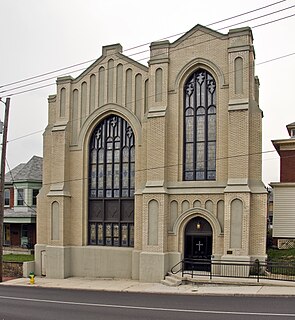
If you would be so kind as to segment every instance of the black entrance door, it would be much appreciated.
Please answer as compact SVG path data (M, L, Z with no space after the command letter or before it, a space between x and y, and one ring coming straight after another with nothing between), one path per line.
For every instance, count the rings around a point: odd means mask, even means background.
M212 249L212 236L187 235L186 238L186 247L185 249L187 258L196 259L211 259Z
M209 223L205 219L201 218L193 218L186 227L185 232L185 252L184 256L187 261L185 268L188 269L201 270L206 271L210 271L210 264L207 262L211 260L212 250L212 229ZM206 261L199 261L197 264L196 260L208 260ZM187 260L192 260L190 262Z

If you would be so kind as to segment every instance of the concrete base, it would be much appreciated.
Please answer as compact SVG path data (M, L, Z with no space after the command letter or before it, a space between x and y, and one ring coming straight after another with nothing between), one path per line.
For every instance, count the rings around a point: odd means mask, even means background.
M258 259L260 262L265 262L267 259L267 255L258 255L256 256L251 256L251 262L253 262Z
M61 279L74 276L75 277L92 277L115 278L124 278L131 279L132 275L132 248L101 247L93 246L69 247L55 246L35 245L35 275L45 275L50 278Z
M49 278L61 279L69 277L117 278L139 280L143 282L159 282L164 278L174 265L178 263L181 259L181 255L179 252L165 253L155 253L143 252L129 248L89 246L69 247L57 246L35 245L35 275L45 275Z
M139 269L140 255L141 251L137 250L133 250L132 255L132 279L135 280L139 280Z
M66 247L60 246L61 247L53 246L47 246L46 249L46 274L49 278L62 279L66 278L70 276L71 276L71 270L70 263L71 251L70 247Z
M169 269L168 271L170 272L172 267L179 263L182 259L182 256L180 252L170 252L169 255Z
M164 279L165 275L168 273L169 269L169 253L158 253L142 252L141 251L140 256L140 257L139 280L143 282L159 282Z
M132 253L133 249L131 248L103 247L93 246L85 246L81 247L71 247L71 257L70 261L71 269L71 276L93 277L116 278L120 278L131 279L132 275Z
M243 263L248 264L249 264L251 259L250 256L239 256L229 255L225 255L221 257L222 263L227 263L227 262L232 265L226 266L228 265L221 265L220 268L220 274L223 276L246 277L248 277L250 273L250 266L248 265L243 265Z
M36 244L35 247L35 275L41 276L42 275L46 275L46 258L45 260L46 252L46 245L40 244Z
M23 262L23 277L27 278L27 276L28 278L31 272L35 273L35 263L34 261L30 261L28 262Z

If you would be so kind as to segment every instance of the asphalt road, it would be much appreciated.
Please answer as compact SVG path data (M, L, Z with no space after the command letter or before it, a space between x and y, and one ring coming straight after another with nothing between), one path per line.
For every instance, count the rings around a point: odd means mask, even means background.
M37 320L60 320L64 319L71 320L80 319L129 320L154 320L174 320L207 319L230 320L237 319L241 320L258 319L295 319L295 297L266 297L222 296L179 295L126 293L95 291L69 290L58 289L0 286L0 320L20 320L24 319Z

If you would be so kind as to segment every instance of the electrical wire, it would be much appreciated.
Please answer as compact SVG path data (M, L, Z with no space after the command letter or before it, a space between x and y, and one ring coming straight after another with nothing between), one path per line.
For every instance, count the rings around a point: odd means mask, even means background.
M27 81L41 77L71 68L77 66L95 61L95 59L87 61L52 71L28 78L17 81L4 85L0 86L0 88ZM280 3L287 0L283 0L278 2L265 6L231 17L212 23L208 24L207 27L212 25L233 19L251 13L255 12ZM294 5L286 8L281 9L258 17L239 22L229 26L217 29L219 31L231 27L247 22L255 20L264 17L286 10L288 10L294 7ZM47 81L53 78L56 78L56 76L38 81L20 86L15 88L5 90L0 92L0 94L8 91L12 91L23 87L30 86L37 83ZM122 52L125 52L146 45L145 43L141 45L137 46L127 49ZM185 33L181 33L164 38L162 39L167 39ZM72 71L74 73L85 69L81 69ZM148 57L137 60L139 61L148 59ZM130 55L130 56L139 54L140 53L135 53ZM142 53L146 52L150 50L148 50L139 52ZM43 88L44 86L37 88ZM280 19L281 20L284 18ZM25 92L20 92L23 93Z
M257 66L275 61L295 55L295 52L288 54L278 57L273 58L265 61L259 62L261 63L256 63L256 67ZM34 132L26 134L27 135L20 136L16 138L8 140L7 143L8 143L25 138L32 135L39 133L44 132L44 130L39 130ZM155 96L156 95L150 95L147 97L142 97L144 98L134 100L129 103L134 103L136 102L145 100L147 98L151 98ZM79 117L81 118L71 119L68 121L71 122L79 121L83 118ZM226 73L223 75L228 75L232 73L234 71ZM249 67L244 67L243 70L245 70ZM2 144L3 143L0 143L0 147ZM50 84L53 85L55 84Z
M291 53L283 56L271 59L270 60L255 64L257 65L262 64L280 59L290 56L295 54L295 53ZM27 136L41 132L43 131L41 130L39 131L22 136L15 139L10 140L9 142L17 140ZM55 85L53 84L48 84L50 85L46 85L31 89L29 91L35 90L49 86ZM28 92L28 90L25 90L25 91L17 93L15 94L25 93L23 92ZM230 19L232 18L230 18L222 20L218 21L220 22L224 21ZM282 18L280 19L275 20L275 22L281 20L286 18ZM260 26L259 24L258 26L251 27L254 28ZM130 48L124 51L130 50L133 48ZM287 10L287 8L283 9L281 10ZM267 23L272 23L273 21L269 22ZM84 63L90 62L90 60L86 62ZM83 69L79 69L79 71L81 70L85 70ZM255 11L259 10L260 9L256 9ZM285 2L283 1L278 1L281 2ZM64 70L64 68L60 69L63 70ZM40 82L43 81L45 80L41 80ZM79 65L81 64L77 64L75 65ZM243 15L242 13L240 16ZM76 120L71 120L74 121ZM293 5L292 7L294 7ZM289 6L288 8L290 8ZM292 14L291 16L293 16ZM288 17L290 17L289 15ZM257 19L256 17L255 19ZM264 23L263 25L265 25ZM227 26L226 28L228 28Z
M18 95L29 92L41 89L47 87L55 85L55 83L51 83L51 84L41 86L29 89L14 93L4 95L2 98L12 97L13 96ZM289 18L295 16L295 14L293 14L288 16L270 21L265 23L260 24L252 27L252 29L254 28L263 26ZM190 45L176 49L170 51L172 52L185 49L190 47L193 46L202 44L208 42L214 41L218 38L214 39L212 39L206 40L197 44ZM145 57L134 62L139 62L139 61L148 59L148 57ZM18 88L15 88L11 89L6 91L12 91L17 89ZM28 85L21 86L23 87L29 86L32 84L28 84ZM47 81L45 80L35 82L38 83L43 81ZM238 24L235 24L231 26L236 26ZM107 69L109 68L105 68L105 71L109 70ZM288 55L293 55L293 53L292 53ZM94 74L98 72L92 72ZM226 27L226 28L230 27L230 26ZM155 54L154 58L156 56ZM3 90L2 94L4 92ZM280 58L275 58L278 59Z
M215 159L216 161L227 160L227 159L243 157L250 156L255 156L263 154L272 153L276 152L276 150L269 150L267 151L257 152L253 153L243 154L231 156L217 158ZM139 169L135 170L135 174L138 173L145 172L153 170L164 169L182 166L185 164L181 163L176 163L178 164L174 164L162 166L157 166L143 169ZM88 176L84 178L66 179L67 180L52 181L49 183L43 183L42 185L44 186L59 183L76 182L89 180ZM282 157L285 158L295 157L295 155L291 156ZM102 177L106 177L105 173Z

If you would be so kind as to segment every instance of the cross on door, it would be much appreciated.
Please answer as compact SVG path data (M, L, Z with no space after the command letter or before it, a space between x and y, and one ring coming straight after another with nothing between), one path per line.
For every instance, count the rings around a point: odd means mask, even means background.
M198 251L201 251L201 246L204 246L202 245L204 244L199 241L200 242L196 243L197 248L198 246Z

